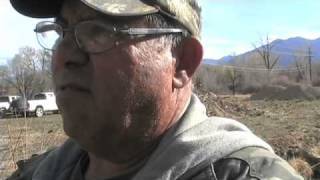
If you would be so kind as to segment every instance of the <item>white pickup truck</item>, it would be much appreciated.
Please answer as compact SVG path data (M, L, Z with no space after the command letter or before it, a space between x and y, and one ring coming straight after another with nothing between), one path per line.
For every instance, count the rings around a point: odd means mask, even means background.
M0 96L0 109L7 110L9 109L11 102L19 97L20 96L13 96L9 95L7 96Z
M10 109L11 102L18 98L19 98L19 96L15 96L10 95L6 96L0 96L0 118L2 118L6 116L6 114L10 112L9 107Z
M28 106L27 110L28 114L33 113L34 113L36 117L41 117L43 116L45 112L58 112L58 108L56 103L56 99L54 93L52 92L43 92L35 95L32 99L27 101L28 102Z

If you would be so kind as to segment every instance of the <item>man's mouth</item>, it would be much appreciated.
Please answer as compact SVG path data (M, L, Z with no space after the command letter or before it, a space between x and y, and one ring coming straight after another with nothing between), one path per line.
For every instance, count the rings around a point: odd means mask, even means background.
M65 91L73 91L77 92L90 93L90 90L89 89L79 85L75 84L69 84L61 86L60 91L64 92Z

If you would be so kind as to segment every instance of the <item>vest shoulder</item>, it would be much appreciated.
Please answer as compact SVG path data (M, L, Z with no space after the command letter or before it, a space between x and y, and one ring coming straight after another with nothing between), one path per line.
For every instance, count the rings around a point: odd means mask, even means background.
M233 153L224 159L227 160L234 159L240 161L248 166L250 175L259 179L269 179L276 178L292 180L298 180L303 179L289 164L289 163L275 154L263 148L253 147L249 147L242 149Z
M25 160L21 160L16 163L17 167L17 170L6 180L31 180L33 175L35 171L41 163L54 149L52 149L42 154L36 154L31 156L31 158Z
M267 180L271 179L292 180L303 180L303 178L295 172L295 170L284 160L272 152L268 151L268 150L256 147L248 147L237 151L226 157L224 157L217 161L208 161L190 170L181 178L178 180L226 180L230 179L243 180Z
M27 180L32 179L32 177L36 171L36 170L40 169L45 172L52 170L53 166L56 172L62 171L66 166L70 164L74 164L78 159L78 158L83 151L81 149L78 145L77 143L70 139L68 139L65 143L58 147L53 148L45 152L45 153L33 155L32 157L26 160L21 160L16 163L18 168L17 169L8 179L9 180ZM49 172L52 173L54 172Z

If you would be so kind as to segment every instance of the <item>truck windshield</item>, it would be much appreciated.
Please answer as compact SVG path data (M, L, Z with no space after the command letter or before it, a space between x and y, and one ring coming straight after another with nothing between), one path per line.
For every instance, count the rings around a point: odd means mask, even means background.
M0 102L9 102L9 98L7 97L0 97Z
M46 96L43 94L38 94L34 96L34 100L37 100L46 99Z

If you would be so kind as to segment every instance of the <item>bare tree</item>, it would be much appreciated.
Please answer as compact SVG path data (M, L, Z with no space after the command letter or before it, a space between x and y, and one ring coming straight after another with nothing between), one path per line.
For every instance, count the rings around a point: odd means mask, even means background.
M45 88L46 82L44 78L43 74L45 67L43 58L44 58L42 54L38 51L31 47L24 47L19 50L19 53L15 55L13 59L8 63L8 73L6 77L7 82L12 86L17 89L18 93L24 97L29 98L35 93L39 91L43 91Z
M234 68L228 68L226 71L226 76L229 80L231 83L231 85L229 87L230 91L231 89L233 94L235 97L237 87L240 85L241 74L235 69L237 68L232 67Z
M262 60L264 65L267 70L268 74L268 79L270 75L270 73L277 63L278 63L280 56L275 56L272 52L273 48L276 45L271 43L269 37L267 36L265 40L261 38L259 45L261 47L259 47L255 44L253 44L253 48L254 47L256 52L258 53Z
M305 65L301 64L302 63L297 60L295 60L295 66L297 70L297 74L296 81L299 82L300 82L306 79L306 72Z
M7 84L8 84L6 80L6 77L8 73L8 67L4 65L0 66L0 95L2 95L7 94L8 88L9 88Z
M52 77L51 66L51 57L52 55L50 51L43 49L42 50L38 50L38 56L40 57L38 57L41 64L41 71L47 76L51 78Z
M313 86L316 86L320 87L320 63L313 63L313 68L314 72L313 70L314 75L313 80Z
M44 89L51 90L53 86L52 82L52 78L51 61L52 56L51 52L43 49L42 50L38 50L38 55L39 61L41 65L41 69L40 67L39 72L41 73L41 77L44 84Z
M309 79L311 86L313 84L312 81L313 83L312 74L312 54L311 49L312 48L308 47L308 54L307 58L308 58L309 72Z
M307 64L306 60L304 56L301 56L301 53L305 53L300 51L301 50L297 50L293 53L294 57L294 61L295 61L294 65L297 71L296 79L295 77L296 82L302 82L307 80L307 72L308 72L307 68Z
M312 51L310 47L306 47L299 50L296 50L294 54L295 60L295 66L297 70L298 75L297 73L296 81L299 82L303 80L308 81L312 86L313 78L313 74L312 69L313 71L312 65L313 67L312 58L313 58Z

